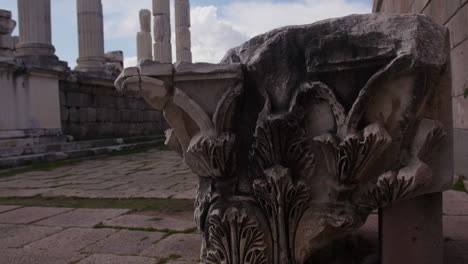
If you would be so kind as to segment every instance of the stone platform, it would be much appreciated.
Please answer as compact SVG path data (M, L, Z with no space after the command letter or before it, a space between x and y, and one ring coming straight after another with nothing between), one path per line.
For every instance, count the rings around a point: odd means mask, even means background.
M201 239L196 232L190 204L196 193L197 179L187 168L176 154L170 151L152 150L145 153L109 157L83 161L70 166L62 167L49 171L32 171L10 176L0 176L0 257L0 263L18 264L35 263L82 263L154 263L183 264L198 263ZM449 191L444 194L444 224L446 252L446 264L468 263L468 194L463 192ZM141 201L144 197L148 203L169 203L166 209L149 209L121 208L121 201ZM377 215L370 216L366 225L359 231L362 236L374 242L377 240ZM60 206L60 202L54 202L59 197L91 200L87 205L74 206ZM110 205L99 207L99 200L113 201L119 205L114 208ZM184 201L190 205L182 208L171 207L173 202ZM39 200L36 206L20 204L34 201ZM15 200L18 205L11 205Z

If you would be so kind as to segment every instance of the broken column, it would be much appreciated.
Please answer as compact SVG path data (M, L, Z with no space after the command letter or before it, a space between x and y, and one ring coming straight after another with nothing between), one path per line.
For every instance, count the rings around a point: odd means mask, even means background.
M154 32L154 60L158 62L165 63L172 63L171 37L170 12L170 0L153 0Z
M192 62L191 43L191 34L190 29L191 25L190 18L190 5L189 0L175 0L175 19L176 41L176 56L178 61Z
M138 62L141 60L153 60L152 46L151 23L151 11L147 9L142 9L139 14L140 24L140 32L137 33L137 56Z
M51 42L51 15L50 0L18 0L19 35L19 43L15 46L19 56L20 55L54 55L55 49Z
M0 9L0 56L5 56L9 57L13 55L13 52L15 44L15 37L12 37L11 34L13 31L16 25L15 21L11 19L12 15L10 11Z
M105 63L103 27L103 13L101 0L77 0L78 25L79 43L79 57L77 61L78 65L75 70L84 71L101 71Z

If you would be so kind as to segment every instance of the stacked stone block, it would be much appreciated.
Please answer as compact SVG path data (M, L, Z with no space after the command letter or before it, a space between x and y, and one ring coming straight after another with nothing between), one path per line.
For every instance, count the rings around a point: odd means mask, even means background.
M77 138L88 138L106 136L135 136L161 134L164 130L163 118L161 112L156 110L148 105L143 99L134 97L124 97L113 89L113 82L109 80L108 85L88 83L87 82L65 81L60 81L60 96L62 127L65 134L71 135Z

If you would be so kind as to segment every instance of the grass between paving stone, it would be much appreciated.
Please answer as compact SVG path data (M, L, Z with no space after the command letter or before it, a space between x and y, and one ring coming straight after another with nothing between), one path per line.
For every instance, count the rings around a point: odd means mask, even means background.
M197 229L198 228L191 228L180 231L176 230L166 229L160 229L149 227L132 227L118 226L106 225L102 223L102 222L92 227L95 229L110 229L123 230L136 231L155 232L164 233L161 238L156 241L153 242L153 244L156 244L162 240L165 239L170 236L176 234L192 234L196 233Z
M58 168L77 165L81 161L73 160L66 160L62 161L43 163L35 163L21 168L9 170L3 173L0 173L0 179L14 176L20 174L29 172L40 171L51 171ZM103 156L122 156L126 155L135 154L145 153L152 149L156 148L161 151L169 151L171 150L162 142L156 144L152 147L138 148L140 149L117 151L111 152Z
M39 163L33 164L29 166L21 168L10 170L3 173L0 173L0 178L10 177L19 174L36 171L51 171L58 168L76 165L80 162L77 161L67 160L65 161L61 161L46 163Z
M169 257L160 259L158 263L156 264L166 264L168 261L180 259L178 258L182 257L176 254L171 254Z
M457 182L453 185L452 190L458 191L461 192L467 192L466 188L465 190L464 182L465 178L462 176L460 176Z
M25 206L48 207L84 208L93 209L128 209L136 211L144 211L148 210L168 213L183 212L192 212L193 208L194 200L190 199L174 199L152 198L132 198L124 199L102 198L91 198L69 197L62 196L52 197L46 197L39 195L38 196L26 197L0 197L0 205L20 205Z
M180 231L176 230L166 229L160 229L149 227L134 227L118 226L106 225L101 222L92 227L95 229L111 229L124 230L135 231L156 232L165 233L163 236L159 241L171 235L176 234L192 234L196 232L196 228L191 228Z

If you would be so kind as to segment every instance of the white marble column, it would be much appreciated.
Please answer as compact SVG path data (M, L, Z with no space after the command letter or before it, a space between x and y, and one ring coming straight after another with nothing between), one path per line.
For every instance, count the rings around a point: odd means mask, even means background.
M163 63L172 63L171 36L170 11L170 0L153 0L154 32L154 60Z
M153 60L152 46L151 23L151 11L147 9L142 9L144 10L140 10L139 16L140 22L140 32L137 33L137 54L138 62L141 60Z
M191 34L190 29L191 25L190 18L190 5L189 0L175 0L175 9L176 43L176 53L177 61L181 61L192 62L191 43Z
M55 49L52 44L51 39L51 11L50 0L18 0L19 37L19 42L16 46L18 55L54 55Z
M79 56L76 69L82 71L98 71L102 69L105 63L104 45L103 22L103 13L101 0L77 0L78 25L79 45Z

